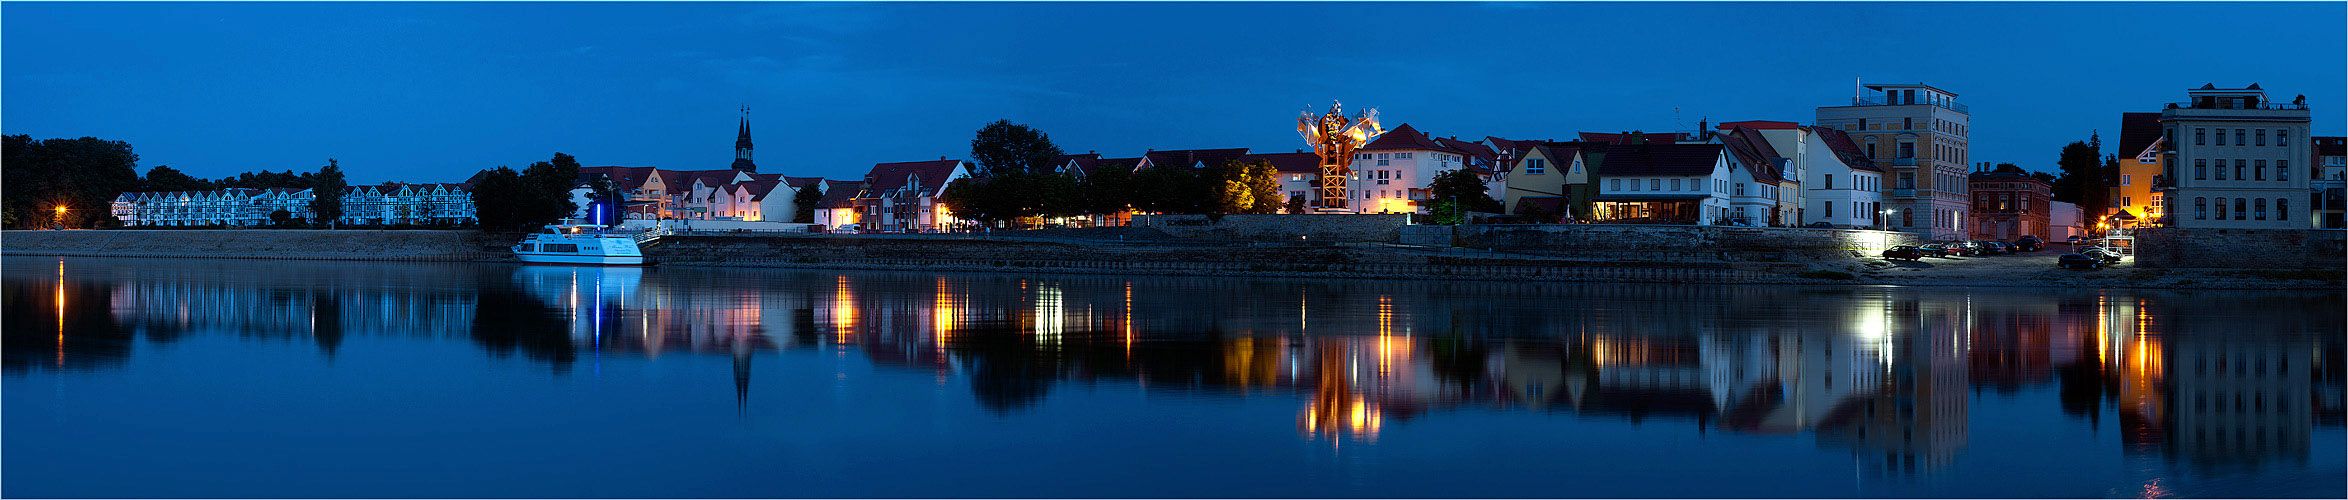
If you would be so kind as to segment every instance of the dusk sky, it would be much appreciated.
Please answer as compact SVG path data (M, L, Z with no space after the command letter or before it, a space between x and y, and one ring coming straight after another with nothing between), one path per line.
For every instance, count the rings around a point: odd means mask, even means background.
M1579 131L1691 130L1700 119L1812 121L1817 106L1847 104L1855 83L1925 82L1954 92L1972 109L1973 159L2051 171L2060 146L2100 130L2110 153L2122 112L2157 110L2206 82L2229 88L2257 82L2279 101L2306 94L2318 135L2342 135L2348 7L2341 3L1901 3L1081 3L813 4L735 3L9 3L0 12L0 129L37 138L92 136L131 142L145 169L164 164L207 179L258 170L313 170L336 157L353 182L457 182L486 167L526 165L565 151L586 164L720 170L730 164L739 106L749 105L761 173L860 178L873 163L967 157L973 131L996 118L1034 125L1071 153L1139 156L1143 150L1236 147L1279 153L1304 147L1292 128L1303 106L1377 107L1389 128L1404 123L1438 136L1567 140Z

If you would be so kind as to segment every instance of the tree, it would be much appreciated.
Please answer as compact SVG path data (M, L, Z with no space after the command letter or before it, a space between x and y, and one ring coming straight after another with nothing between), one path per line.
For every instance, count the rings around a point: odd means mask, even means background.
M65 207L74 225L112 222L109 203L123 192L136 190L143 184L135 167L138 159L129 143L92 138L32 140L28 135L8 135L0 149L0 214L0 220L21 227L42 227L57 220L57 207Z
M525 194L525 189L518 173L508 167L501 166L485 171L480 175L469 193L475 204L477 218L484 229L501 231L522 229L526 227L522 222L523 218L519 208L527 203L522 198Z
M217 185L210 181L193 177L167 166L160 165L150 169L142 183L141 191L206 191L218 189Z
M1282 196L1278 170L1267 160L1258 160L1245 165L1243 180L1252 200L1252 204L1245 213L1256 214L1272 214L1280 212Z
M2061 175L2053 182L2051 196L2053 200L2077 204L2083 213L2100 219L2109 207L2110 176L2106 175L2100 152L2100 138L2091 135L2090 141L2076 141L2062 147L2057 164ZM2115 160L2111 169L2117 170Z
M329 165L322 167L312 181L313 196L310 206L314 218L332 229L343 215L341 195L347 186L337 160L330 158Z
M1308 201L1306 196L1293 196L1288 198L1284 206L1286 214L1302 214L1309 213Z
M1134 179L1135 173L1131 165L1098 165L1093 168L1080 183L1080 190L1082 197L1083 213L1100 214L1114 214L1126 211L1134 205Z
M792 222L799 223L812 223L815 213L822 198L821 181L810 183L806 186L799 189L794 195L793 202L795 209L795 215Z
M578 213L579 207L572 201L571 190L577 186L580 166L574 157L557 151L550 161L534 162L519 175L522 187L519 199L524 202L518 209L519 223L524 227L557 223Z
M1049 164L1052 158L1062 154L1062 150L1053 144L1045 133L1023 124L1014 124L1006 120L998 120L981 128L971 143L971 160L980 167L974 176L993 178L1015 173L1039 172L1055 167Z
M1439 203L1456 200L1457 206L1454 210L1494 213L1503 212L1501 202L1490 197L1484 181L1473 172L1462 169L1439 171L1433 178L1428 191L1434 202Z
M290 211L281 208L270 212L268 216L273 226L282 227L287 226L294 219Z
M599 205L607 208L600 219L587 221L594 224L615 224L617 220L621 218L620 212L626 201L626 195L622 193L617 184L609 175L601 174L596 174L586 182L589 193L589 201L591 205ZM590 216L596 216L591 209Z

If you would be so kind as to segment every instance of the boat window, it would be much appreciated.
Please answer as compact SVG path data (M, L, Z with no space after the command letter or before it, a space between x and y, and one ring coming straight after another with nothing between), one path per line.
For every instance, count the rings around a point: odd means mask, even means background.
M544 244L540 246L544 252L575 253L578 251L578 245L572 244Z

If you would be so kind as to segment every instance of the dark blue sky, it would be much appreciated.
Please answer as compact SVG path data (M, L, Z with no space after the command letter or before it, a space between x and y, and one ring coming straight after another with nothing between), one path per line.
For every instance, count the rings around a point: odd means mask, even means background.
M1973 111L1973 158L2050 171L2060 145L2101 129L2110 150L2123 111L2155 111L2205 82L2261 85L2281 100L2304 93L2317 111L2317 134L2341 136L2347 5L2330 3L2100 3L2078 4L1699 3L1529 4L1306 3L920 4L611 3L10 3L0 11L0 129L39 138L93 136L133 142L145 167L167 164L205 178L256 170L311 170L337 157L354 183L458 181L485 167L527 165L561 150L592 164L711 170L729 165L739 105L751 105L761 172L859 178L873 163L966 156L972 131L998 117L1038 126L1068 151L1133 156L1148 148L1248 147L1267 152L1297 149L1292 119L1307 103L1324 109L1331 98L1381 109L1388 127L1405 122L1439 136L1567 139L1578 131L1691 129L1699 119L1812 121L1815 106L1846 103L1854 82L1926 82L1958 93Z

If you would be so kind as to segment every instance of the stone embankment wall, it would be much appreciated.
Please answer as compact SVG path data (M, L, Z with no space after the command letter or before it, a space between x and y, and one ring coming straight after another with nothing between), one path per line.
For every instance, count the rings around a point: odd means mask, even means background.
M22 230L0 233L0 254L17 255L97 256L104 257L175 257L429 261L464 261L511 256L506 247L519 238L511 235L491 237L474 230L90 230L56 231Z
M1268 241L1366 242L1396 242L1401 228L1409 224L1411 215L1405 214L1283 214L1249 215L1233 214L1222 216L1218 222L1204 215L1141 215L1133 217L1132 226L1158 229L1176 237Z
M2348 230L2288 229L2229 229L2164 227L2142 229L2135 234L2136 264L2146 267L2183 268L2296 268L2339 269L2348 265Z
M1749 254L1770 253L1770 260L1862 256L1873 255L1890 246L1920 242L1917 234L1886 231L1829 229L1654 225L1562 224L1534 224L1530 225L1464 225L1453 227L1453 241L1457 246L1500 249L1552 255L1618 255L1628 259L1640 255L1674 255L1692 252L1719 252Z

